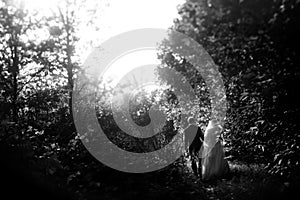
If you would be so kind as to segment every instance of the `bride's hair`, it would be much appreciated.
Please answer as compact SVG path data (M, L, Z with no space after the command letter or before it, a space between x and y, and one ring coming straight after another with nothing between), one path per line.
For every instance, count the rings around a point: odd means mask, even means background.
M187 121L188 121L189 124L195 124L196 123L196 119L193 117L189 117Z
M222 127L217 119L214 118L210 120L208 124L207 128L210 129L218 127L222 132L223 128L224 127Z
M213 126L219 125L219 123L217 119L211 119L209 123L211 123L212 127Z

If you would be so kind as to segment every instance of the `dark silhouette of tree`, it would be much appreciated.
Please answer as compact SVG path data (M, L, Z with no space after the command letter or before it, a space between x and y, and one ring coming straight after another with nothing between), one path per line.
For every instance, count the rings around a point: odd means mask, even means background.
M299 51L296 47L297 36L299 29L297 25L299 21L299 1L245 0L188 0L178 9L182 19L175 20L174 29L191 37L204 47L218 66L224 80L229 108L227 114L224 134L228 149L228 153L236 159L251 162L266 163L269 167L270 171L279 174L290 174L296 172L298 164L296 156L299 152L297 145L299 139L296 133L299 127L296 119L299 115L299 110L297 92L295 86L299 84ZM162 46L160 57L167 66L175 69L188 77L191 84L206 88L201 77L186 60L173 53L168 46ZM172 81L161 70L161 80ZM197 95L203 98L208 99L202 94ZM209 109L208 104L201 105Z
M26 91L26 87L35 82L37 77L49 70L49 64L44 53L51 51L51 45L48 41L41 39L41 41L36 40L33 36L35 31L44 30L45 26L46 18L38 18L35 14L31 15L21 7L23 5L9 4L9 1L3 1L4 6L0 8L0 34L1 45L0 54L1 58L0 65L1 97L2 96L1 102L7 105L6 109L7 113L3 114L4 115L12 116L12 120L16 122L18 121L19 109L22 109L22 105L21 98L25 99ZM9 112L11 108L12 113Z
M70 119L74 118L73 117L72 110L72 98L73 94L74 80L75 76L79 69L79 65L83 62L80 58L78 48L80 25L91 27L95 30L99 29L99 27L96 23L97 16L99 11L101 11L97 2L92 3L93 7L85 2L84 0L80 1L72 0L64 0L57 5L57 9L53 10L52 20L48 23L50 31L52 41L54 42L56 51L53 53L56 57L58 61L52 64L59 70L65 71L67 73L60 78L66 79L66 89L68 96L68 107ZM84 17L80 16L84 14Z

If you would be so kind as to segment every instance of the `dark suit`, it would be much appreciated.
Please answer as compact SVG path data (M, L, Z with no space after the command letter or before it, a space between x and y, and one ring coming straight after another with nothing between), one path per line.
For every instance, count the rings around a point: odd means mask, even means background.
M200 128L196 125L190 124L185 130L185 142L189 145L188 147L189 153L191 156L192 164L192 168L196 176L201 175L201 167L200 150L202 146L204 138L204 135ZM199 167L197 167L197 162L199 163ZM195 134L196 131L196 134L194 138L193 137L194 133Z

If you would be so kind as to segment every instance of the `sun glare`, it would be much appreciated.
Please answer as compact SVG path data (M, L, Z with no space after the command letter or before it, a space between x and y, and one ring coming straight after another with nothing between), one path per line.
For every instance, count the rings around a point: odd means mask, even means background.
M102 19L102 25L105 29L101 35L100 41L103 41L115 35L120 34L126 31L143 28L156 28L167 29L171 27L174 19L179 17L177 10L177 6L185 2L182 0L154 0L150 1L132 0L110 0L110 6L104 11ZM105 83L112 87L114 87L121 79L125 75L135 68L145 65L158 65L161 63L157 58L157 50L145 50L135 51L122 56L121 56L113 62L111 64L105 72L103 77ZM147 90L157 89L157 86L147 86ZM155 80L155 75L152 71L149 75Z
M132 0L99 0L100 10L102 12L97 12L97 19L93 25L98 27L98 30L93 30L85 24L81 24L78 31L78 35L80 39L79 43L77 47L80 52L80 58L83 62L86 59L92 48L101 45L101 43L115 35L131 30L143 28L158 28L167 29L171 27L175 18L179 17L177 10L177 6L185 2L182 0L154 0L150 1ZM39 11L39 15L50 16L53 12L57 12L58 6L62 6L67 0L11 0L23 6L26 9L33 12L35 11ZM83 12L81 13L77 13L77 17L83 21L88 21L88 16ZM91 0L84 1L87 7L90 7L96 3ZM91 47L87 47L87 43L91 44Z
M82 31L82 41L91 39L92 37L95 42L96 46L99 45L106 40L116 35L129 31L136 29L147 28L157 28L166 29L170 28L173 24L173 20L179 17L177 9L177 6L184 3L186 0L153 0L149 1L139 0L110 0L109 5L103 9L102 15L96 23L100 26L99 32L92 32ZM87 58L89 52L87 51L82 53L82 58Z
M167 29L171 27L175 18L179 17L177 10L177 6L185 1L183 0L154 0L150 1L132 0L108 0L109 6L103 6L103 12L98 12L97 15L100 15L94 23L94 26L100 27L98 31L92 29L85 24L81 24L77 33L80 40L76 47L76 48L83 64L84 62L93 47L86 45L93 41L97 41L94 47L97 46L101 46L102 42L118 34L120 34L126 31L143 28L158 28ZM147 50L137 51L121 56L112 63L106 71L103 77L107 85L108 81L110 86L115 86L121 78L135 68L145 65L156 65L160 64L159 60L157 59L156 50ZM39 11L39 15L48 16L57 11L57 8L68 0L14 0L15 2L19 2L24 8L30 11ZM76 17L84 20L88 17L82 12L78 12ZM44 38L44 33L35 32L34 38ZM90 4L93 5L93 1L84 1L88 8ZM156 76L152 72L148 76ZM151 85L150 87L146 90L151 90ZM106 0L100 0L104 2Z
M29 10L33 10L42 11L44 12L48 10L48 11L57 7L60 1L61 0L19 0L19 2L23 3L25 8Z
M103 75L103 82L111 87L114 87L122 78L124 76L135 68L147 65L156 65L156 66L160 64L160 62L157 58L157 52L156 50L146 49L148 50L144 50L134 51L119 57L109 65ZM155 72L153 71L149 71L148 75L150 79L154 80L156 79Z

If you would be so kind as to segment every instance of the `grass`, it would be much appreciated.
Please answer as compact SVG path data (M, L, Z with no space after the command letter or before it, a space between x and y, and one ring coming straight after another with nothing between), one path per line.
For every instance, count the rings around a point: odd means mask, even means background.
M92 200L101 199L130 200L138 199L151 200L165 200L169 199L176 200L204 200L208 199L233 200L258 200L297 199L297 196L293 196L297 191L299 184L299 177L293 177L293 181L288 181L278 177L269 175L265 170L263 165L253 164L245 164L237 161L229 163L230 167L230 174L223 179L213 181L208 183L204 183L195 176L187 163L181 163L166 168L159 171L146 174L127 174L119 172L106 168L107 172L102 170L96 171L98 165L91 169L81 168L82 172L71 181L67 181L66 171L61 170L61 174L53 174L43 175L44 170L33 170L27 160L17 157L10 164L6 158L7 167L0 171L8 175L6 181L6 188L11 188L15 190L21 189L29 194L32 191L36 192L35 185L26 185L26 179L20 184L19 176L12 177L10 172L21 171L29 172L28 177L34 179L34 172L39 172L40 175L35 176L40 180L38 184L48 190L51 188L58 191L55 184L51 184L51 182L63 183L63 189L78 197L71 198L74 199L83 199ZM5 152L2 157L5 158L10 152ZM15 166L16 169L10 169L9 166ZM43 167L39 162L37 166ZM24 167L28 165L26 169ZM9 193L10 195L15 193Z
M266 171L264 170L264 166L255 164L251 165L247 165L242 163L235 162L230 164L231 171L229 177L226 179L219 180L209 184L206 184L205 187L211 199L234 200L232 199L243 200L261 200L270 199L274 200L281 199L294 199L293 194L296 191L291 187L289 182L284 182L281 178L274 176L268 175Z
M234 200L264 200L291 199L295 199L292 195L295 190L291 190L291 186L279 178L268 174L262 165L253 164L249 165L237 162L231 162L230 165L231 172L226 178L213 181L208 183L204 183L198 178L194 176L190 169L186 167L180 171L178 169L171 173L167 170L165 171L161 171L161 175L157 175L161 177L163 173L168 173L162 182L158 182L153 179L152 175L146 175L140 179L130 178L123 182L119 183L113 187L106 188L101 194L105 194L107 199L138 199L155 200L159 199L164 200L168 199L177 200L185 199L186 200L203 200L207 199ZM94 197L98 198L100 196L97 195Z

